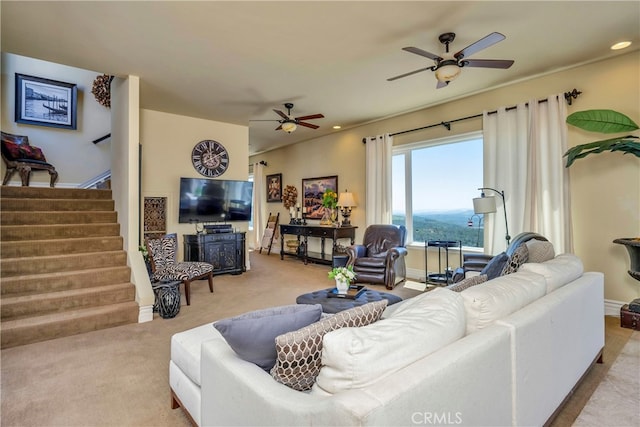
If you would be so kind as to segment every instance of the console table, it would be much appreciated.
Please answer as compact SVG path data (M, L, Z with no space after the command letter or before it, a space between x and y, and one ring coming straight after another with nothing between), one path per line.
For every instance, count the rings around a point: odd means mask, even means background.
M213 265L213 274L216 275L228 273L235 274L240 274L246 270L245 261L245 232L234 232L230 233L220 233L183 235L184 239L184 257L185 261L207 262Z
M309 261L331 265L337 246L337 240L346 238L350 239L350 244L354 245L356 226L341 227L336 226L308 225L280 224L281 246L280 257L284 260L284 255L290 255L302 258L305 264ZM284 235L293 235L297 236L298 244L303 249L295 252L285 252L285 240ZM320 253L308 251L308 237L321 238L321 249ZM332 239L333 243L330 254L325 252L325 239Z

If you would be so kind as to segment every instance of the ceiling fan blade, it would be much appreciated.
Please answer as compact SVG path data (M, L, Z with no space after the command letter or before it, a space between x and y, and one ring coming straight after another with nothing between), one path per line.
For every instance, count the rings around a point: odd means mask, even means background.
M425 68L419 69L414 71L403 74L390 78L387 79L387 81L392 81L405 77L421 72L429 70L433 70L433 67L427 67Z
M436 87L436 89L439 89L448 86L448 82L442 81L438 81Z
M324 115L322 114L315 114L311 115L298 117L295 118L296 122L298 120L307 120L320 118L324 118Z
M288 120L289 120L289 117L281 111L279 110L274 109L272 110L283 118L283 119Z
M282 128L282 124L281 124L274 130L278 131L276 130L281 130Z
M312 124L303 122L299 122L296 124L310 128L315 129L319 128L319 126L317 125Z
M454 54L454 57L458 59L465 58L481 50L489 47L496 43L500 42L506 38L502 33L494 32L473 43L465 48Z
M402 50L422 56L429 58L435 61L440 61L444 58L442 58L438 55L425 51L419 48L413 47L403 47Z
M501 60L479 59L470 59L461 61L461 66L466 67L466 66L471 67L489 68L508 69L513 65L514 61L512 60Z

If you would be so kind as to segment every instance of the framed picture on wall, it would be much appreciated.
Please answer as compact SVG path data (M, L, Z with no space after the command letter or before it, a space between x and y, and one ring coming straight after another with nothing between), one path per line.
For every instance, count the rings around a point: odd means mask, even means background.
M337 193L338 189L338 176L327 176L318 178L302 179L302 187L303 203L302 210L303 218L310 219L322 219L324 211L322 204L323 195L325 191L330 189Z
M267 202L282 202L282 174L273 174L271 175L267 175L266 179L267 187Z
M51 127L65 128L75 130L77 126L77 85L58 81L15 73L15 121L19 123Z

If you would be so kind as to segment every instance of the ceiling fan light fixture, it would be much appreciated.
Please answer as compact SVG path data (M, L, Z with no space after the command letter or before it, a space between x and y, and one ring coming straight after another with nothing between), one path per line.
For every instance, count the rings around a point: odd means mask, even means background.
M616 44L612 45L610 49L613 50L618 50L623 49L631 45L632 42L630 41L621 41L623 42L614 43Z
M297 126L294 122L290 121L289 121L282 123L281 127L285 132L290 133L294 132L297 128Z
M459 76L461 69L455 60L448 60L442 62L440 66L435 70L435 75L438 81L443 82L449 82L453 80Z

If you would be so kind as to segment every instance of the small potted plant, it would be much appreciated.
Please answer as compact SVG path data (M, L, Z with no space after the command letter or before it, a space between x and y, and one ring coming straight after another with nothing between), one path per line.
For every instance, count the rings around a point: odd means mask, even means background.
M336 287L339 294L346 294L349 288L352 281L356 278L356 274L353 270L352 265L347 267L336 267L331 270L327 276L331 279L335 279L336 283Z

